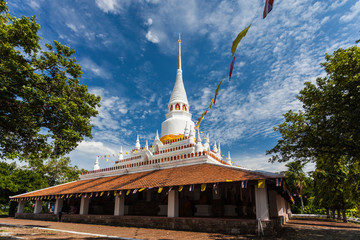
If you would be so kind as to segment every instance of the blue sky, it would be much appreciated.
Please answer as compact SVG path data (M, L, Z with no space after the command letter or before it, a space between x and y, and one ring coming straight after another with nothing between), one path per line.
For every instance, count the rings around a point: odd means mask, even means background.
M236 164L249 168L273 171L285 170L284 164L269 164L265 152L276 144L279 134L273 131L273 127L283 121L282 115L290 109L298 110L302 107L295 97L303 87L303 83L324 75L324 71L319 64L324 61L324 53L331 53L340 47L345 48L355 44L355 40L360 39L360 0L345 0L319 1L309 0L275 1L273 11L263 20L262 15L264 0L208 1L110 0L89 0L85 1L69 0L56 1L34 0L23 1L13 0L7 3L11 13L17 17L35 15L41 28L42 45L56 40L76 50L76 57L84 72L80 83L87 85L90 91L101 96L102 100L98 116L93 119L93 139L85 139L70 155L72 162L82 168L91 169L97 155L116 154L122 144L124 151L134 148L137 134L143 147L147 139L151 144L164 119L170 95L175 82L177 63L177 35L181 32L183 78L194 122L207 107L221 78L227 76L231 59L231 44L238 33L251 23L252 25L245 38L241 41L235 54L236 58L232 80L222 84L216 104L201 123L201 131L210 135L210 142L220 142L222 153L231 152L232 159ZM115 158L111 157L108 162L104 159L100 161L100 167L110 167Z

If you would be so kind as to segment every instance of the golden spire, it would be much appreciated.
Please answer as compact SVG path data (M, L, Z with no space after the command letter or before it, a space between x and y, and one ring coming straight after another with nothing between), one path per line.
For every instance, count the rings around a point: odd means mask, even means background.
M181 64L181 41L180 34L179 32L179 37L178 44L179 42L178 53L178 69L182 70L180 69L182 69Z

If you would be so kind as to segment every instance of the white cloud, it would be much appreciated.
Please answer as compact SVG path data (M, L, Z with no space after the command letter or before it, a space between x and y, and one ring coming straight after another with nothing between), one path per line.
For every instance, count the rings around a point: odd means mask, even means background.
M360 0L359 0L350 8L350 12L349 12L341 17L340 20L344 22L348 22L354 19L360 12Z
M95 2L100 9L106 13L112 12L110 13L119 13L122 9L127 7L130 3L132 1L122 0L96 0Z
M101 97L100 108L97 109L99 113L96 117L92 119L92 122L98 130L103 131L108 130L112 131L116 130L122 132L128 132L123 128L131 124L131 120L127 118L126 114L128 113L127 99L122 98L122 99L116 96L110 96L108 91L102 88L91 88L90 92L97 95ZM121 119L121 121L118 120Z
M36 10L40 9L40 5L38 1L30 0L32 1L28 2L28 5L32 8Z
M148 18L145 24L146 25L150 26L150 24L151 26L153 22L152 18Z
M87 71L89 71L94 75L103 78L108 79L112 77L111 73L107 71L104 67L102 67L95 63L92 59L88 58L82 58L79 63L82 67L84 72L87 73Z
M112 148L106 147L102 142L90 141L83 141L77 146L76 150L80 152L93 154L96 155L102 153L107 153L114 154L115 152Z
M159 43L160 41L159 37L154 33L150 31L148 31L146 35L146 39L149 41L153 43Z
M342 6L349 1L347 0L335 0L330 6L329 8L332 9L332 10Z

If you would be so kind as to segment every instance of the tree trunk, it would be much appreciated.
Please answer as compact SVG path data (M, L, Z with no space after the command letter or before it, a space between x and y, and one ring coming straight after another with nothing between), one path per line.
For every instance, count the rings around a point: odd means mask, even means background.
M337 209L337 219L340 220L341 220L341 213L339 209Z
M328 209L326 209L326 213L328 220L330 217L330 210Z
M336 216L335 210L336 209L332 209L332 217L335 221L335 214Z
M343 215L343 222L347 223L346 210L347 209L343 209L342 213Z
M302 208L302 214L304 214L304 208L303 197L304 196L300 195L301 204Z

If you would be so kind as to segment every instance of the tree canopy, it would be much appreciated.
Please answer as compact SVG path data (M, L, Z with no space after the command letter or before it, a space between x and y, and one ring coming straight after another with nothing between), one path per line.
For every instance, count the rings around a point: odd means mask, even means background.
M87 87L79 82L82 74L80 65L76 63L76 58L72 57L76 51L54 40L53 45L45 44L45 50L40 47L40 37L38 36L39 24L37 24L35 16L17 18L10 15L6 6L6 1L0 0L0 123L0 158L37 159L57 158L73 150L84 137L92 137L90 119L98 114L95 107L99 106L100 98L88 92Z
M297 98L303 103L303 111L296 112L290 111L284 115L286 121L274 129L280 132L282 137L274 148L266 153L273 154L271 162L278 161L283 162L291 160L315 161L325 154L330 154L338 156L345 156L350 161L360 162L360 54L360 48L357 46L353 46L347 49L338 49L332 55L326 54L326 62L322 63L327 75L324 77L317 78L316 83L306 82L305 87Z
M355 206L360 200L360 95L360 49L357 45L344 49L338 49L332 55L326 54L325 62L321 64L325 68L326 76L317 78L315 83L307 82L297 98L303 103L303 110L296 112L290 111L284 114L285 121L274 129L280 132L281 136L275 147L266 153L273 155L269 161L273 162L277 161L281 162L292 161L305 163L312 161L316 163L316 169L313 174L314 180L315 203L321 207L335 211L343 210L343 218L346 222L345 210Z

